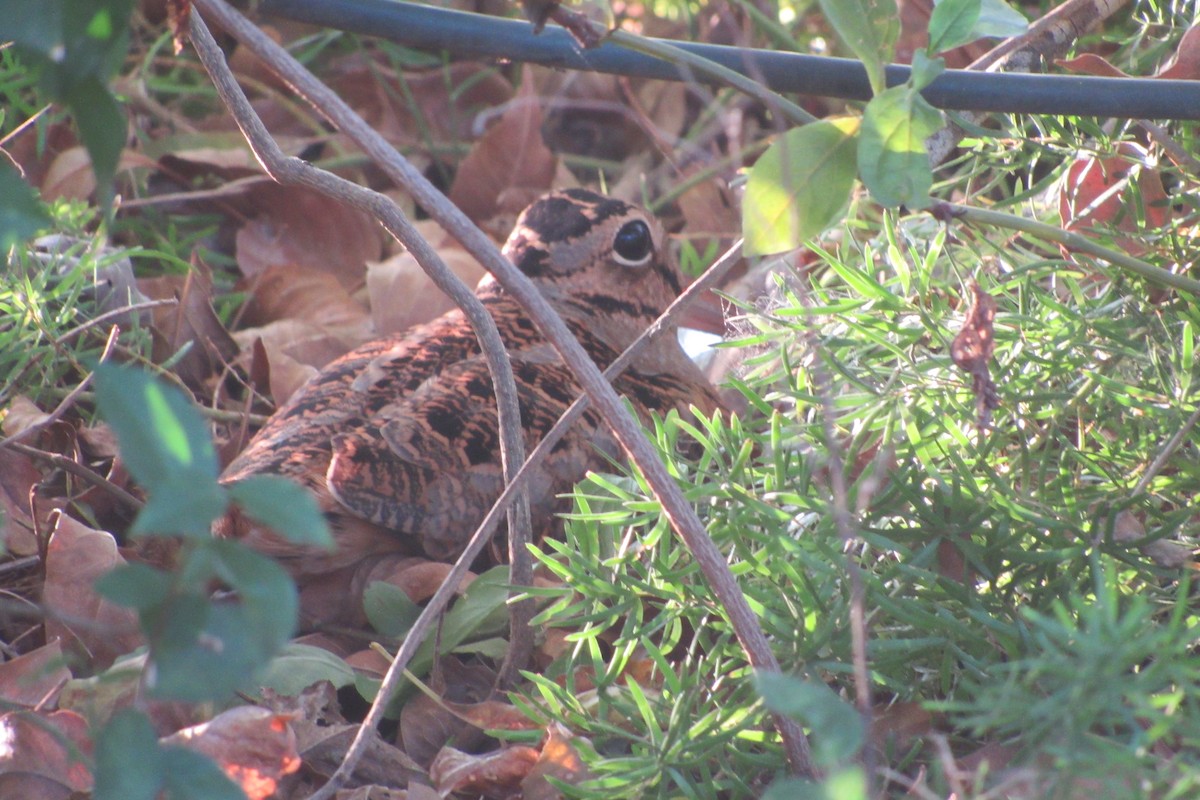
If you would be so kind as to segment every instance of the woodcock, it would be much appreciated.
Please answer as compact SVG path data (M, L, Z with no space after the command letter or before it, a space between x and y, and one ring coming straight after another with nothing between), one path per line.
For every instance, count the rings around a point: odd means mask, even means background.
M361 620L362 573L390 554L422 555L441 561L454 560L503 488L495 400L489 373L471 328L459 310L431 322L363 345L330 363L276 412L221 476L225 483L263 473L291 477L315 493L337 542L333 551L297 546L234 512L217 523L216 534L244 538L253 548L279 559L298 580L305 624ZM605 367L651 323L681 291L681 276L667 255L664 234L656 219L638 207L582 190L568 190L544 196L521 213L503 253L536 284L598 365ZM531 451L579 392L573 376L518 304L489 275L475 292L494 319L510 353L518 390L526 447ZM614 384L644 418L648 411L686 410L692 405L710 415L720 404L709 383L668 330ZM602 469L618 448L596 411L589 410L555 448L531 483L530 498L535 537L552 533L555 512L565 509L560 498L591 469Z

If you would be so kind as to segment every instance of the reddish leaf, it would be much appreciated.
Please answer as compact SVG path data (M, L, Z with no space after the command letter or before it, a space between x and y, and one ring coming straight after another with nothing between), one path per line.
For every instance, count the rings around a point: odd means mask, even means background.
M553 786L547 779L551 777L570 785L576 785L589 777L589 773L577 750L571 742L572 736L569 731L556 722L548 730L547 738L543 744L539 758L521 784L523 800L559 800L562 796L561 791Z
M297 751L296 736L289 723L290 718L258 707L242 706L225 711L208 722L182 730L162 740L163 744L183 746L212 758L231 780L239 786L250 800L264 800L274 794L281 778L299 769L301 761Z
M74 711L59 711L50 712L14 711L0 716L0 767L0 796L32 800L65 797L73 791L86 792L92 789L92 775L80 756L90 756L92 747L87 734L88 727L85 719Z

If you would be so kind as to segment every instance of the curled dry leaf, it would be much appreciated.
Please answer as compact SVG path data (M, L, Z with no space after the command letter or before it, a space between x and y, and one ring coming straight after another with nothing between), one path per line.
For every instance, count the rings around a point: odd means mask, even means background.
M971 375L973 380L972 388L976 397L977 421L981 429L989 428L991 411L1000 406L996 387L990 375L989 362L993 355L995 346L993 325L996 312L995 300L980 288L977 282L971 281L968 287L970 299L962 327L951 344L951 357L958 367Z
M81 755L90 756L92 749L86 720L76 712L59 710L53 712L11 711L0 716L0 770L0 797L30 800L66 799L75 792L89 792L92 787L92 776Z
M99 596L92 588L94 581L103 574L125 562L118 552L115 540L108 532L93 529L56 510L52 515L53 527L47 547L43 601L51 612L45 623L47 641L58 637L68 647L78 645L88 653L90 663L97 668L105 668L118 656L132 650L141 644L136 612L132 609L120 607Z
M541 756L537 749L524 746L512 746L481 755L473 755L448 747L443 748L430 767L430 775L436 788L443 797L455 792L474 793L490 798L501 798L510 796L530 772Z
M201 753L213 759L229 778L239 786L250 800L264 800L274 794L282 777L298 770L300 765L296 736L291 727L289 717L256 707L242 706L221 713L208 722L185 729L163 739L162 744L182 746Z
M59 641L55 639L44 645L0 665L0 702L14 706L33 707L43 702L73 676L64 664L62 649Z

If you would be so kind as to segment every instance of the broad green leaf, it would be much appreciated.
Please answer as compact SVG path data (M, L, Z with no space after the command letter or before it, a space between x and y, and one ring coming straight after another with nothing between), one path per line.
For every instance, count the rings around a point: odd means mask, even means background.
M201 605L189 596L187 608L182 608L183 603L173 603L170 608L170 625L161 626L164 636L151 642L151 662L146 683L149 693L155 698L194 702L227 700L235 691L252 688L257 673L268 661L263 644L254 637L254 627L247 622L245 613L234 601ZM192 637L178 636L174 628L177 615L187 615L192 622L195 612L205 610L202 628Z
M30 238L40 230L49 226L51 221L35 190L23 181L15 169L10 167L7 158L0 158L0 252L6 252L15 246Z
M824 785L810 780L798 778L776 780L762 796L760 800L830 800Z
M743 204L744 250L747 255L764 255L795 249L805 240L816 236L839 219L848 203L855 176L857 118L842 118L815 122L786 132L756 162L750 173Z
M886 88L884 68L892 56L900 30L899 20L895 0L820 0L821 11L846 45L863 64L867 71L873 93L877 95Z
M291 638L296 628L299 606L295 584L285 570L274 560L251 550L239 542L220 540L211 543L215 576L236 591L245 623L251 628L251 634L264 653L260 664L265 665Z
M370 584L364 593L363 604L368 621L375 630L383 636L394 638L399 638L407 632L420 614L421 607L414 603L403 590L396 586L382 581L375 581Z
M979 18L973 33L977 37L1007 37L1014 36L1024 33L1028 28L1029 24L1027 18L1020 12L1014 9L1003 0L982 0Z
M922 90L934 81L945 69L945 60L941 58L930 58L921 50L916 50L913 55L911 77L910 81L913 89L918 91Z
M206 540L211 534L211 523L224 512L228 504L228 496L214 480L210 479L193 483L185 478L177 478L154 487L130 530L133 535L182 535Z
M927 52L932 55L947 51L978 38L973 32L979 19L981 0L937 0L929 21L929 41Z
M156 734L149 720L140 712L130 709L121 709L96 733L96 762L93 800L155 800L165 781L166 766L162 760Z
M354 684L354 673L347 663L324 648L297 643L290 643L271 661L259 682L261 686L269 688L282 695L295 696L311 685L324 680L330 681L336 689Z
M190 401L180 391L153 378L142 370L103 363L97 368L95 377L97 400L101 413L117 433L123 460L136 480L150 493L150 499L132 528L135 533L177 533L207 539L212 521L224 511L228 499L216 482L218 463L207 426Z
M229 486L228 490L233 499L251 519L267 526L290 541L300 544L333 547L333 540L327 522L312 494L294 482L279 476L260 475L247 478Z
M143 611L166 602L171 590L171 577L165 573L148 565L135 563L118 566L98 578L95 583L95 589L101 595L116 604Z
M165 768L165 784L173 800L245 800L246 796L240 787L230 780L212 759L198 752L180 746L162 747L159 756Z
M99 199L102 205L107 205L111 199L113 178L126 139L127 125L125 115L103 81L93 76L75 81L60 95L71 110L92 163Z
M139 369L103 363L96 368L97 401L101 412L117 433L126 465L140 484L151 489L178 474L199 478L216 478L218 470L217 457L206 425L190 400L179 391Z
M858 145L859 173L875 200L886 207L905 205L914 208L922 208L928 205L932 174L924 141L942 126L942 116L910 86L900 86L887 90L870 101L865 110Z
M774 673L756 673L756 684L768 708L798 721L813 731L813 756L818 765L826 769L850 762L859 752L865 739L865 727L861 717L855 709L822 683Z

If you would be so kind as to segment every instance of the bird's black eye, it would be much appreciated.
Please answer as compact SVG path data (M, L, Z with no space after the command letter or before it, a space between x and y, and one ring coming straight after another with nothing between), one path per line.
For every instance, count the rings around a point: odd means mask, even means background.
M650 228L644 220L634 220L623 225L617 232L613 242L613 248L614 260L623 265L630 266L642 266L649 262L654 252L654 243Z

